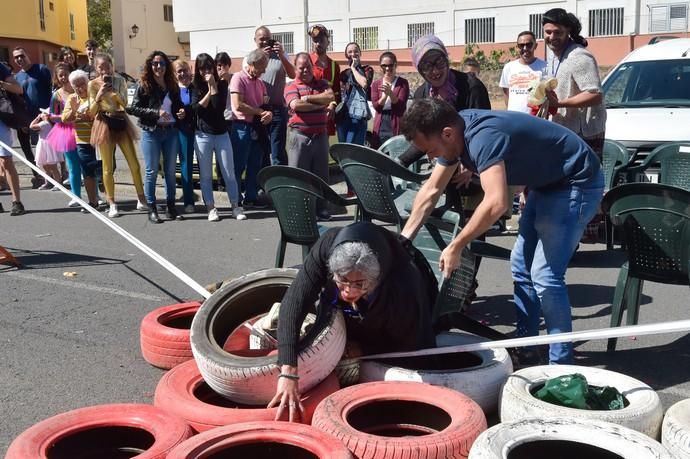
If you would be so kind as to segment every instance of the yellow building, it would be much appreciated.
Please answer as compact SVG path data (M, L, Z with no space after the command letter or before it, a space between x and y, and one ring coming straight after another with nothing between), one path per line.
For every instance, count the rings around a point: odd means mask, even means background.
M72 48L80 55L84 55L84 44L88 38L87 0L0 0L2 11L0 15L0 61L11 62L12 50L17 46L23 46L33 62L50 64L57 59L57 53L61 47L68 46Z

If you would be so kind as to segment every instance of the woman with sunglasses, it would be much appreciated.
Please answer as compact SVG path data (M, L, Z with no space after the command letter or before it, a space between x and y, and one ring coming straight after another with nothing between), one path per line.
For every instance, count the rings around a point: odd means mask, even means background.
M436 346L431 323L431 307L434 303L437 290L436 280L421 254L412 258L410 244L384 228L369 222L358 222L345 227L329 229L313 246L295 280L288 289L281 303L278 324L278 364L281 370L278 380L276 394L268 406L278 406L277 421L285 411L290 422L298 420L302 413L299 389L299 374L297 365L298 339L301 321L317 299L317 316L340 310L344 315L348 340L348 354L352 357L362 352L369 353L412 350Z
M213 156L215 151L216 163L222 174L229 200L232 206L233 217L240 221L247 218L239 204L239 193L236 179L233 152L224 114L228 97L228 83L219 77L214 59L206 53L201 53L196 58L191 100L191 105L196 117L195 148L199 169L201 190L203 199L207 207L209 221L214 222L220 221L220 217L215 206L212 185L212 178Z
M175 162L179 152L179 144L177 122L186 118L186 112L180 98L180 90L174 76L168 56L163 51L153 51L146 59L140 79L129 112L139 118L139 126L142 130L141 147L145 162L145 190L146 202L149 208L149 220L153 223L163 223L157 212L155 190L161 155L163 162L166 196L166 218L173 220L182 220L183 218L177 211L175 207L176 184L175 173Z
M191 108L192 74L189 64L185 60L177 59L172 64L173 70L179 88L181 101L185 109L186 116L182 119L178 119L178 135L180 147L179 152L179 159L181 174L181 181L183 193L184 213L195 213L193 186L193 164L195 133L195 121L194 114Z
M407 80L396 75L397 58L394 53L387 51L381 54L379 61L383 74L383 78L373 81L371 88L371 100L375 111L373 133L372 147L377 148L390 138L400 133L400 120L405 113L409 92L409 84Z

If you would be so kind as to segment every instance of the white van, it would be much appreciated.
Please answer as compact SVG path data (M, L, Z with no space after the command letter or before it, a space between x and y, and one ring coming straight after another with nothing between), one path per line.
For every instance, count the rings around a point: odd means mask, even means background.
M690 39L676 39L664 40L638 48L629 54L608 74L603 83L607 111L606 138L616 140L624 144L631 153L635 153L635 162L639 163L651 150L664 143L674 141L690 141ZM652 169L641 179L654 182L658 181L658 172Z

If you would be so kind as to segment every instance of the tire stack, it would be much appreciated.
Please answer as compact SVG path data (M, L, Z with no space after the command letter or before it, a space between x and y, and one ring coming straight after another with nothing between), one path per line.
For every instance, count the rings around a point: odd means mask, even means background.
M184 362L193 358L190 341L190 329L193 317L201 306L201 302L190 302L165 306L155 309L145 316L141 323L140 330L140 346L142 355L147 362L154 366L164 369L170 369Z

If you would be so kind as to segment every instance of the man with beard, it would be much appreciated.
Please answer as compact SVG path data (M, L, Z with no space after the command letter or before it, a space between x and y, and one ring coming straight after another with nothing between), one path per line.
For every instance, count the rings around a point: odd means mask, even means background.
M516 44L519 54L519 59L506 63L503 69L499 85L503 89L507 110L518 111L529 113L530 109L527 104L530 87L547 75L546 68L546 62L536 57L535 52L538 45L533 32L529 31L523 31L518 35Z

